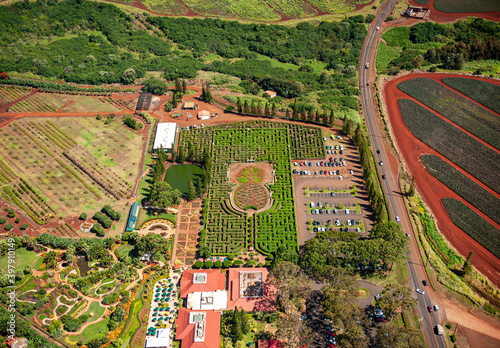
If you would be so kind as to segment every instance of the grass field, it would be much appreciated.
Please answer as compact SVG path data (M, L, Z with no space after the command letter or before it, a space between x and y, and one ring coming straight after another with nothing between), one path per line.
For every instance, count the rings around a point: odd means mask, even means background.
M215 0L209 2L200 0L184 0L183 3L196 13L201 15L215 17L231 17L250 20L265 21L275 21L280 19L281 17L276 13L265 3L258 0L235 0L231 1Z
M436 0L434 4L436 10L447 13L452 13L487 12L496 12L500 11L500 2L496 1L474 0Z
M448 214L453 222L457 226L497 257L500 257L500 231L462 202L451 198L443 198L442 201Z
M447 85L455 89L496 112L500 114L500 98L492 96L500 96L500 86L484 81L465 78L443 78L442 81Z
M348 3L344 0L310 0L308 1L311 5L315 6L322 11L332 13L346 13L354 11L355 7L352 3Z
M100 322L87 326L80 335L76 336L71 336L71 340L74 342L79 341L88 342L93 339L96 338L100 339L109 333L108 324L110 320L110 317L107 318Z
M267 4L276 11L287 17L296 18L300 18L313 16L317 14L317 12L312 6L305 2L301 0L263 0L263 2Z
M15 266L16 270L23 270L27 265L35 269L35 263L38 256L35 252L26 250L25 248L21 248L16 250L15 259ZM0 269L7 271L8 259L7 255L5 255L0 257Z
M500 149L500 118L486 109L481 107L435 81L425 78L414 78L402 82L397 85L398 89L406 93L424 104L456 124L498 149ZM500 87L496 90L483 90L484 98L495 100ZM471 84L471 89L475 86ZM487 95L488 91L492 93Z
M494 190L500 193L500 187L498 186L500 171L500 156L498 153L439 117L430 111L411 100L405 99L398 99L404 122L411 132L419 139Z
M410 38L410 27L399 27L397 28L393 28L388 31L382 35L383 40L390 46L394 46L403 47L411 45Z
M382 42L380 42L377 53L376 64L377 71L381 71L386 70L388 65L392 60L398 56L399 47L392 47Z
M468 202L493 220L500 224L500 201L493 195L442 159L440 157L433 155L422 155L420 158L429 173L435 177L452 190Z
M173 15L183 15L187 13L187 8L182 5L179 1L175 0L141 0L145 7L150 10L156 13L162 14Z

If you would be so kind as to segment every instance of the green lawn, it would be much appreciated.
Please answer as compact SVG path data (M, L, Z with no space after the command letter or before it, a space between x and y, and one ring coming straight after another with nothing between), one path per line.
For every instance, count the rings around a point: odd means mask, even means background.
M73 342L81 340L85 343L95 338L99 339L103 337L109 333L108 324L110 320L110 317L107 318L100 322L89 326L85 328L81 334L77 336L72 336L71 339Z
M36 259L39 255L33 251L29 251L24 248L16 249L15 260L15 267L16 271L19 270L23 270L26 266L30 266L33 268L35 268ZM0 258L0 269L4 270L8 270L8 257L9 256L5 255Z
M177 215L176 215L169 213L159 213L155 216L153 211L144 209L140 209L139 212L136 225L136 229L138 229L146 222L155 219L165 219L171 221L175 224L176 224Z
M92 322L95 321L100 318L103 314L105 310L105 307L101 306L101 304L97 301L95 301L91 303L89 309L84 313L91 314L89 313L94 313L94 315L88 319L88 322Z
M246 344L250 342L253 342L255 347L258 340L259 334L263 332L265 327L266 323L265 321L257 321L257 325L256 326L251 328L250 332L244 336L243 341ZM252 318L252 314L247 314L247 318L250 319ZM252 330L256 327L257 331L258 332L254 333L253 334Z
M126 244L116 248L115 251L122 255L127 255L132 258L138 256L133 251L135 247L134 245Z

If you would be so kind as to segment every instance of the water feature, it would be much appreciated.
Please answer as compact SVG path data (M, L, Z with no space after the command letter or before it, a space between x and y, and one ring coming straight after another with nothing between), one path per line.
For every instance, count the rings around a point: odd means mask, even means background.
M85 277L90 270L89 264L87 260L86 261L85 256L79 255L81 256L77 256L77 259L76 264L80 271L80 275L83 277Z
M190 178L196 187L198 180L202 172L202 167L195 165L189 164L187 165L175 165L170 167L167 171L165 177L165 181L174 189L178 189L183 195L187 195L189 183Z

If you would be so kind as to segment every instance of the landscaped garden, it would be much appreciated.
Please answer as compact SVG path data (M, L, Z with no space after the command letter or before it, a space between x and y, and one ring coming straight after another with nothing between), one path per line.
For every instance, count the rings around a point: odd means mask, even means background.
M262 253L267 254L274 252L281 246L289 250L297 250L298 242L290 162L291 158L318 158L324 155L323 145L318 146L322 140L321 131L315 128L294 126L286 124L256 121L256 122L239 123L196 130L182 131L180 138L180 147L187 148L187 143L198 144L194 150L194 157L201 158L201 153L208 148L212 156L212 172L207 197L204 201L204 207L202 211L203 222L207 231L206 238L199 245L206 244L214 254L223 255L230 253L236 254L253 245ZM234 188L228 178L229 166L233 163L269 163L273 166L275 183L268 186L272 194L273 204L270 209L254 215L249 218L245 213L235 210L231 205L229 197ZM259 170L251 167L239 177L242 181L258 180ZM300 148L289 146L292 142L315 136L320 140L304 141ZM247 196L246 201L250 202Z

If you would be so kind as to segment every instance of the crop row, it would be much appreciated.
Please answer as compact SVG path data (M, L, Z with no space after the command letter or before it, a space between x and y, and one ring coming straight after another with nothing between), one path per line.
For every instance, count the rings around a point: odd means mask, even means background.
M399 89L418 100L438 113L496 148L500 149L500 118L489 111L447 88L441 84L426 78L415 78L397 84ZM490 99L497 99L494 95L490 95Z
M443 198L442 202L447 212L454 224L458 226L462 230L497 257L500 258L500 231L494 226L483 218L462 202L458 200L450 198Z
M52 232L57 235L58 234L59 234L64 237L78 237L78 235L73 227L67 223L65 223L65 224L57 226L56 228L52 229Z
M0 101L5 104L10 103L14 101L30 94L31 90L31 88L12 86L0 86Z
M30 124L40 131L43 135L49 139L58 147L63 151L69 149L72 145L66 143L65 139L61 139L53 130L35 122L30 122Z
M0 80L0 84L8 85L21 86L25 86L35 88L43 92L60 93L66 93L71 92L88 95L111 95L111 93L124 92L135 92L135 89L121 89L118 87L103 88L99 87L92 87L88 88L76 86L77 85L62 84L54 82L44 81L37 81L25 79L11 78L7 80Z
M71 145L75 145L77 144L72 137L67 134L54 124L52 122L48 121L46 121L46 123L56 130L56 131L61 138L66 138L66 142Z
M55 107L45 101L44 98L40 96L36 94L32 96L17 103L8 109L11 112L52 112L57 111Z
M439 157L434 155L422 155L420 158L422 162L425 166L428 172L439 180L453 191L463 198L493 220L500 224L500 200L455 168Z
M105 103L109 103L121 109L134 109L135 103L132 101L126 101L120 98L121 99L105 98L100 98L101 101Z
M399 103L405 124L417 138L472 175L500 194L500 187L497 183L500 182L500 156L498 153L439 117L432 112L428 110L411 100L405 99L399 99Z
M37 224L41 225L45 223L45 222L40 219L33 211L31 207L32 206L25 205L14 192L12 188L4 185L3 189L4 193L13 200L14 203L18 206L24 211L25 211L27 215L31 217Z
M500 114L500 98L497 97L500 95L500 86L484 81L466 78L443 78L442 82L464 94L474 100Z
M18 178L19 176L9 165L4 159L0 157L0 181L3 183L7 183Z

